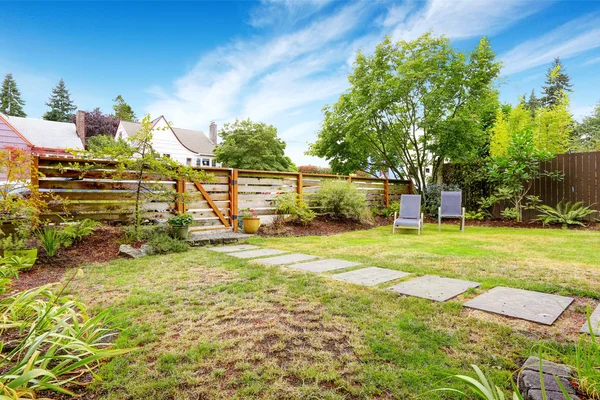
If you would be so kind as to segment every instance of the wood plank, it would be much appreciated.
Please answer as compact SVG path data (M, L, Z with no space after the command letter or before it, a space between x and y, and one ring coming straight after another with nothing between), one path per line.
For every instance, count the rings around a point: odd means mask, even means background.
M127 182L113 181L75 180L50 180L40 179L39 185L41 189L66 190L129 190L129 191L137 189L137 184ZM150 185L154 185L161 190L169 190L174 191L176 188L174 183L150 183Z
M207 201L203 200L204 201L196 201L187 203L186 206L187 209L209 209L211 208ZM229 200L225 200L217 201L213 200L214 203L221 209L225 208L229 208L230 201Z
M130 201L126 202L78 202L61 205L62 204L54 204L49 206L50 211L57 212L67 212L71 213L76 212L78 213L83 212L119 213L132 213L135 209L135 202ZM152 212L170 212L174 210L174 207L172 203L160 202L144 202L139 205L141 210Z
M587 190L584 190L584 174L583 157L583 153L574 154L575 158L576 168L576 182L575 189L576 201L584 201L584 203L587 203L588 199L586 199Z
M283 187L281 186L246 186L238 185L238 191L241 195L241 193L273 193L288 192L292 192L296 191L296 188L292 186Z
M243 185L281 185L279 186L288 185L292 185L297 186L297 180L289 177L283 178L277 178L273 177L265 178L245 177L241 177L238 182L238 184Z
M197 189L201 191L205 199L224 225L229 228L229 223L228 221L223 215L215 204L211 198L209 194L199 182L194 182L195 185Z
M193 215L194 219L203 218L210 218L214 217L215 219L219 219L221 222L225 227L229 227L229 220L228 216L226 217L224 218L226 223L224 223L212 209L208 209L204 210L188 210L189 214ZM223 214L227 214L228 215L229 211L228 207L227 209L222 209L219 211Z

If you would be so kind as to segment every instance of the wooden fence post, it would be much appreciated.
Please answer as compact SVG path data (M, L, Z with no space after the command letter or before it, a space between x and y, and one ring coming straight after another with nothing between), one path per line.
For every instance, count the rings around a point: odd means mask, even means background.
M231 189L230 203L232 223L234 232L238 232L238 173L238 169L233 169L231 177Z
M30 172L31 176L31 183L36 191L39 187L39 156L35 154L32 158L32 163Z
M389 180L386 178L384 182L384 202L385 208L389 208Z
M414 192L414 185L412 179L410 179L409 182L409 187L408 194L413 194Z
M297 192L299 201L302 202L303 198L303 176L301 172L299 172L297 178Z
M175 207L178 214L186 213L186 209L184 201L185 187L185 180L178 179L176 182L177 199L176 200L176 207Z

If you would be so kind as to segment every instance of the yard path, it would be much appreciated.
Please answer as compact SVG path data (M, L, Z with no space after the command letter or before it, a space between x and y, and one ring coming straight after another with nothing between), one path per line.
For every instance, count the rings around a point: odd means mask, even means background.
M404 295L418 297L441 302L448 301L480 285L480 283L431 275L417 277L407 272L375 267L364 267L359 263L336 259L323 258L314 260L318 257L299 253L289 254L282 250L263 249L258 246L248 245L238 245L236 246L212 247L207 250L224 253L238 258L249 259L253 262L269 265L280 266L315 273L347 271L330 275L331 278L365 286L372 286L395 283L385 289ZM498 286L462 304L467 307L508 317L512 317L546 325L552 325L575 299L571 297L562 296L534 291ZM600 304L592 315L592 329L598 334L600 319ZM581 332L590 333L587 323L581 328Z

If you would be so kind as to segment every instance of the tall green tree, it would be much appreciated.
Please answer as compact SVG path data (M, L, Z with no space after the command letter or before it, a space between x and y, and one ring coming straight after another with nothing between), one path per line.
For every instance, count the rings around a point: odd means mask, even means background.
M529 97L525 102L524 100L524 106L529 110L532 117L534 117L536 112L542 105L542 100L537 97L535 93L535 89L532 89L532 90ZM525 100L525 95L524 98Z
M585 117L582 122L576 125L575 130L573 148L578 151L600 151L600 102L598 102L591 115Z
M43 115L43 119L52 121L65 122L70 122L72 119L72 113L78 108L71 99L69 90L66 87L63 79L61 79L55 88L53 88L50 98L46 104L51 109Z
M112 101L116 104L113 104L114 116L120 120L133 122L137 122L137 118L131 106L127 103L126 103L121 95L119 95Z
M289 157L285 156L286 143L277 136L277 129L273 126L260 122L256 123L249 120L237 120L233 123L225 124L223 128L219 133L223 142L215 148L214 152L217 161L223 163L231 168L266 170L277 171L295 171L296 167Z
M7 73L4 79L0 91L0 112L6 115L20 117L26 117L27 115L23 109L25 102L21 97L21 94L11 73Z
M374 174L376 171L389 170L399 177L412 179L422 194L426 183L426 168L432 168L434 177L438 175L444 160L464 161L488 146L489 134L485 131L493 122L498 103L494 81L500 73L500 63L495 61L495 55L486 39L482 38L474 50L469 53L456 52L447 38L426 34L413 41L400 41L394 44L389 37L378 45L373 55L357 54L354 70L349 77L350 87L335 104L324 109L325 117L316 142L311 145L309 154L326 158L335 172L350 173L361 170Z
M543 95L542 98L542 103L544 107L549 107L554 106L560 103L563 96L568 92L572 92L572 83L570 82L570 78L565 69L559 57L556 57L551 66L547 71L545 84L542 88Z

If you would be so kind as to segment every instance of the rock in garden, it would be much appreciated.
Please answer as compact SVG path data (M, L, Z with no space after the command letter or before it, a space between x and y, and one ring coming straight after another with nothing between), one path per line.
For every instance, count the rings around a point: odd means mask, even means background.
M146 253L140 249L137 249L130 245L126 245L124 244L119 246L119 254L126 257L131 258L140 258L146 256Z

